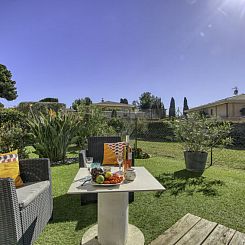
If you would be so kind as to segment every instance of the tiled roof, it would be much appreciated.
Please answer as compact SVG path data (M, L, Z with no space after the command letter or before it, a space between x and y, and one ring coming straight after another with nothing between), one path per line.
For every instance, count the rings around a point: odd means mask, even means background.
M193 111L206 108L213 106L229 103L230 101L230 103L234 102L232 103L240 102L245 103L245 94L242 94L238 95L230 97L223 99L210 103L196 107L194 107L186 111Z

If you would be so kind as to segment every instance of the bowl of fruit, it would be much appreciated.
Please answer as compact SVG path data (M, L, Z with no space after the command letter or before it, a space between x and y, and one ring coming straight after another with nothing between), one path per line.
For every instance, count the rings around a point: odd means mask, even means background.
M114 173L109 171L104 171L103 169L99 168L93 168L92 170L91 168L91 173L92 179L91 184L94 185L104 186L119 185L123 183L124 179L124 177L118 173Z

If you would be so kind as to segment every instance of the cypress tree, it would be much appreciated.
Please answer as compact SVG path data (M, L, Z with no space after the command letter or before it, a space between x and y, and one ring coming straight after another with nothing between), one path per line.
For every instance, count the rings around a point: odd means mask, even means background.
M111 113L111 118L117 118L117 112L114 108Z
M187 113L184 111L189 110L187 99L188 98L184 97L183 111L183 115L186 116Z
M175 102L174 98L172 97L170 102L169 115L170 118L175 117L176 117Z
M127 104L128 104L128 100L125 98L121 98L120 101L120 103Z

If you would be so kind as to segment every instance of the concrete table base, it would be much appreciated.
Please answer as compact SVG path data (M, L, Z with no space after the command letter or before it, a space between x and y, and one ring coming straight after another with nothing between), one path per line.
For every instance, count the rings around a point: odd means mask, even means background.
M128 227L128 236L127 241L125 245L144 245L144 236L142 232L136 226L129 224ZM98 232L98 225L95 225L86 231L82 239L81 244L82 245L100 245L97 238ZM117 244L115 240L115 245Z

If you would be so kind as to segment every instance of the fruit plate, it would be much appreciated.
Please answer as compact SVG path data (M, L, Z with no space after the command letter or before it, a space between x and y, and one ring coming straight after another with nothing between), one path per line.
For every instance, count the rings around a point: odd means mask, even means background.
M91 181L91 185L96 186L105 186L103 187L110 186L114 186L121 185L124 181L123 179L122 181L118 183L104 184L100 184L93 181Z

